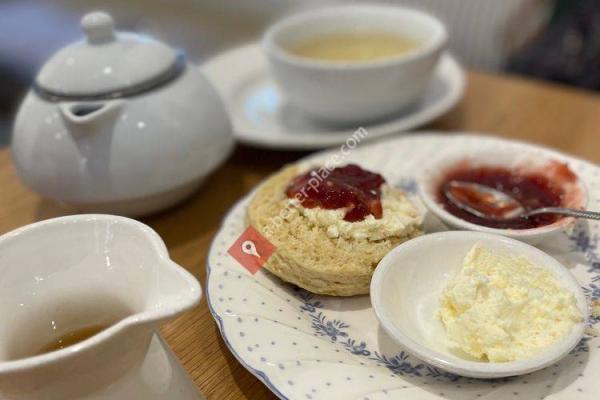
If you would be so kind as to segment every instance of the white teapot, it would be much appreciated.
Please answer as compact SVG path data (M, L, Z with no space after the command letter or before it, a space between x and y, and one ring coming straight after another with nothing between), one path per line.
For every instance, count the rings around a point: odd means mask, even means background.
M216 168L231 152L233 141L229 119L220 98L198 68L185 61L184 55L162 43L138 34L115 32L112 18L105 13L93 12L81 19L86 38L59 51L43 66L19 110L15 121L11 150L18 174L26 185L44 196L72 205L81 210L138 216L165 208L191 194L208 174Z

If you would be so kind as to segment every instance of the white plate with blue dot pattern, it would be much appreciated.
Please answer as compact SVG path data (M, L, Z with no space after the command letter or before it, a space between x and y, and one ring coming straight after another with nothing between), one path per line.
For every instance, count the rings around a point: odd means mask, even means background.
M282 399L354 399L358 400L401 399L523 399L597 400L600 386L600 338L587 334L571 353L559 362L543 370L523 376L493 380L482 380L460 377L428 365L399 348L382 330L371 307L369 297L337 298L314 295L285 283L263 270L252 276L228 254L227 250L245 229L245 213L249 198L245 198L235 205L226 217L212 245L208 260L207 299L227 346L242 364ZM505 147L515 149L549 153L568 164L584 180L589 192L591 209L600 209L600 167L541 147L484 136L421 133L357 147L343 162L354 162L383 174L388 181L412 194L416 192L414 179L421 165L441 151ZM571 232L546 242L539 246L568 266L579 282L590 300L600 300L600 249L598 243L600 223L580 220ZM340 151L336 149L310 157L315 161L324 162ZM428 231L443 229L438 222L429 220ZM600 327L600 320L592 317L591 324Z

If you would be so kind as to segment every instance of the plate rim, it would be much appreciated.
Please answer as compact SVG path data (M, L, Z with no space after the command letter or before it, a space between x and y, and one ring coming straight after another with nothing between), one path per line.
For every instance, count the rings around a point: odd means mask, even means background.
M282 393L271 381L267 373L249 365L234 348L229 339L226 333L222 318L215 310L211 301L211 295L208 291L212 268L210 264L210 258L216 245L216 237L222 230L226 222L236 209L244 203L248 201L250 196L255 192L252 190L235 202L228 210L221 220L218 228L211 242L206 256L205 267L206 271L205 296L208 308L211 315L215 321L222 339L229 351L241 365L245 369L253 375L260 381L277 397L282 400L291 400ZM261 180L257 186L263 182Z

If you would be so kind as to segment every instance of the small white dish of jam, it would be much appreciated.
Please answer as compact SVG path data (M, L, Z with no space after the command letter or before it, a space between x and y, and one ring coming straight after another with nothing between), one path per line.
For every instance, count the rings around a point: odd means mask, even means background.
M573 218L552 214L542 214L529 217L518 217L510 219L499 219L491 215L487 218L469 213L450 201L444 189L449 182L473 183L483 185L499 191L517 200L523 207L525 212L544 207L565 207L583 210L587 204L587 192L577 175L570 169L568 164L559 158L551 158L542 153L518 154L503 150L495 149L471 154L445 154L432 162L425 168L419 179L419 188L420 196L429 211L452 228L499 234L532 243L536 243L548 236L560 232L573 224Z

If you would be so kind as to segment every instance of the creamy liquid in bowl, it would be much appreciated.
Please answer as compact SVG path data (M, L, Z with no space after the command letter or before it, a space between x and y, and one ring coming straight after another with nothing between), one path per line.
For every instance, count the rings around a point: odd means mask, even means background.
M305 39L287 48L292 55L326 61L343 62L360 62L376 60L399 56L414 51L419 47L419 43L409 38L400 35L383 32L373 31L369 32L342 32L316 36Z

